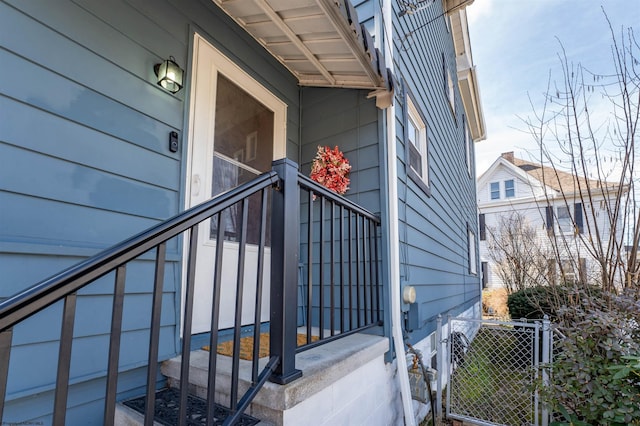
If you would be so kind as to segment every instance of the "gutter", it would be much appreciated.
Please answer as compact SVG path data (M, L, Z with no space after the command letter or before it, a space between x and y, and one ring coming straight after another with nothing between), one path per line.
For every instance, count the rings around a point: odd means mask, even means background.
M406 361L402 325L401 295L400 281L399 221L398 207L396 133L395 107L392 103L386 110L387 133L386 138L387 150L388 190L389 248L389 263L392 336L398 371L396 375L402 399L404 420L405 426L416 426ZM391 0L383 0L383 30L384 37L377 37L378 40L382 39L384 43L383 49L386 63L393 74L394 69L393 48L391 44L393 31L392 22L393 16Z

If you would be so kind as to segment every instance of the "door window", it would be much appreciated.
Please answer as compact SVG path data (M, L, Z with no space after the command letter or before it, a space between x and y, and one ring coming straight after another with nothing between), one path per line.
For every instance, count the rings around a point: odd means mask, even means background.
M274 113L237 85L218 72L216 97L214 143L211 196L216 196L251 180L260 174L269 170L272 162ZM222 213L225 240L238 241L240 228L240 205L236 204ZM260 196L250 198L247 231L247 243L256 245L259 240L260 212ZM210 239L216 239L218 225L216 218L211 221ZM267 228L267 245L269 240L269 228Z

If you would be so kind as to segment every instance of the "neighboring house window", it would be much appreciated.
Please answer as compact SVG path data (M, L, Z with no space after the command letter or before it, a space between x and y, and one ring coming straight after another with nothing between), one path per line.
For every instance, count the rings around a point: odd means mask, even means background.
M582 234L584 231L583 218L583 214L582 203L575 203L574 206L574 214L575 228L575 232L578 234Z
M560 267L561 275L563 278L564 283L576 283L578 278L575 270L573 261L570 259L563 259L560 263Z
M429 195L429 172L427 131L425 121L423 117L410 96L406 96L406 102L407 106L406 110L405 137L407 170L408 175Z
M479 214L479 228L480 238L481 242L486 240L486 231L485 214Z
M558 229L561 233L566 234L572 234L574 231L570 210L568 206L558 206L557 209L557 215Z
M511 180L505 180L504 183L505 194L505 198L511 198L515 196L515 184L513 179L509 179Z
M572 207L565 205L556 207L555 216L557 219L557 228L560 233L567 234L582 234L584 231L583 210L582 203L575 203ZM546 219L546 228L549 235L554 234L554 211L553 207L548 206L545 213Z
M490 194L491 200L501 199L500 198L500 183L498 182L491 182L490 185Z
M477 274L477 264L476 241L476 237L470 227L468 227L468 250L469 272L471 274Z
M546 206L545 209L545 223L548 236L549 235L553 235L554 233L554 220L553 207L551 206Z
M579 282L583 284L587 283L587 266L585 258L581 257L577 259L573 258L566 259L562 259L559 264L559 268L562 278L565 283L575 283Z
M488 262L481 262L482 284L482 289L486 289L488 285L489 272L488 267Z

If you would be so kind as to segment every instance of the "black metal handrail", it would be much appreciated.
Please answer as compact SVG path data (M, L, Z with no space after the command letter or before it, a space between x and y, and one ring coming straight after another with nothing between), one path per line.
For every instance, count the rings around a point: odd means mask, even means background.
M237 203L251 193L279 182L277 173L270 171L249 182L175 216L103 251L98 254L62 271L19 293L0 302L0 333L27 318L100 277L114 270L120 265L126 263L162 243L180 234L221 211Z
M182 335L179 408L180 425L186 420L189 374L198 230L203 221L211 219L216 226L210 226L217 242L214 257L211 324L207 400L207 418L211 425L214 420L219 313L222 282L222 248L225 243L224 212L232 211L240 225L233 231L238 243L238 262L235 284L236 300L233 334L233 348L229 407L232 413L224 424L232 424L248 406L267 379L285 385L303 374L294 367L296 352L381 324L381 286L379 277L380 257L378 246L380 220L373 214L300 174L296 163L285 159L274 162L272 171L163 222L43 281L26 290L0 302L0 421L4 410L14 326L56 302L64 301L54 401L53 425L65 425L77 291L110 273L115 274L108 360L104 420L106 424L113 424L116 402L120 346L127 265L144 254L156 250L147 375L145 425L153 424L158 360L162 297L167 242L180 235L185 235L186 277ZM239 398L239 355L242 324L242 305L249 197L257 196L261 199L250 208L259 212L257 246L255 309L253 322L254 338L251 385L245 395ZM270 360L258 375L258 351L262 321L261 306L268 220L267 213L268 201L267 190L271 196L271 258L269 331L270 335ZM299 348L297 342L298 273L301 252L306 256L306 328L307 342ZM301 239L300 224L307 222L308 231ZM306 216L300 214L301 203L310 206ZM316 224L320 232L312 231ZM306 192L307 200L300 196Z
M298 182L301 193L306 195L306 201L301 194L301 202L307 204L307 215L300 220L307 224L307 234L301 237L306 259L303 263L307 269L305 291L306 318L305 323L306 342L298 347L298 351L306 350L339 338L382 324L381 307L381 290L379 268L378 232L381 220L372 213L299 173Z
M105 275L115 271L115 277L107 373L104 424L114 424L118 370L124 299L124 289L127 264L150 250L156 249L156 255L147 381L145 425L153 425L160 325L160 311L167 241L190 230L187 273L186 310L183 323L183 336L180 397L180 424L185 425L188 383L193 302L198 225L214 216L218 219L215 292L220 294L220 270L223 242L221 212L240 203L243 219L239 265L244 263L244 247L246 240L248 197L261 192L262 213L260 250L264 252L265 240L267 195L265 191L275 185L279 180L278 173L271 171L260 176L251 181L184 212L51 277L22 292L0 302L0 420L2 418L5 401L14 326L56 302L64 300L63 314L54 400L53 425L64 425L67 406L71 352L76 306L77 291ZM217 314L212 316L211 348L209 365L211 370L208 393L207 416L209 424L213 424L217 335ZM254 384L250 390L255 395L256 389L280 362L279 354L273 352L265 373L257 375L258 361L254 359ZM237 389L239 369L236 358L232 373L232 382L235 386L235 394L231 391L230 404L232 411L237 411L238 398ZM239 348L239 332L241 325L236 314L235 339L235 348ZM236 298L241 307L242 278L238 278ZM242 403L246 409L247 398L243 398ZM261 276L257 288L261 291ZM257 318L259 328L259 312Z

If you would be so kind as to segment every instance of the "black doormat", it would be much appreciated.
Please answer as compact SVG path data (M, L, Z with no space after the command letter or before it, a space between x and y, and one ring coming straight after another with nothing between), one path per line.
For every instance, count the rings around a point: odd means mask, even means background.
M156 393L154 416L154 420L159 423L168 426L173 426L178 424L179 410L179 401L180 393L179 389L167 388ZM206 414L207 412L207 404L205 400L192 395L188 395L187 400L187 415L186 424L189 426L199 426L207 424ZM231 413L229 409L216 403L214 413L214 425L221 425L223 422ZM131 399L123 402L123 404L143 414L145 413L145 408L146 396ZM248 426L252 426L258 424L259 420L250 416L243 414L235 425Z

